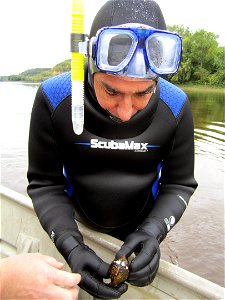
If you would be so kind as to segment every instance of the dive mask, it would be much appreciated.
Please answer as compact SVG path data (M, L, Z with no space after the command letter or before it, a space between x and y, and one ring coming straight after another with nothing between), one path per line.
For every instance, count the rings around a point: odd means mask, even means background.
M132 23L115 26L104 27L97 31L96 36L92 37L89 42L89 46L88 55L93 61L96 68L96 71L138 78L143 78L154 79L159 75L167 75L176 73L180 64L182 52L182 39L178 34L163 30L155 29L147 25Z

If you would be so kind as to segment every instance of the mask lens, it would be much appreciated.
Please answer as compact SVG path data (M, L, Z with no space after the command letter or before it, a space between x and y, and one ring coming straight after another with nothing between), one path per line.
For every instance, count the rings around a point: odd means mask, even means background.
M124 33L124 31L118 32L117 33L104 30L99 37L97 56L97 64L100 70L106 71L117 72L123 69L129 62L132 56L135 49L136 44L136 37L131 33L133 32Z
M146 46L147 54L149 61L152 70L158 74L171 74L176 72L178 68L180 62L181 52L181 40L178 36L174 34L160 33L153 33L146 41Z
M111 38L109 45L108 52L108 64L112 66L117 66L126 59L129 53L132 43L132 39L129 35L125 34L120 34L122 35L117 35Z

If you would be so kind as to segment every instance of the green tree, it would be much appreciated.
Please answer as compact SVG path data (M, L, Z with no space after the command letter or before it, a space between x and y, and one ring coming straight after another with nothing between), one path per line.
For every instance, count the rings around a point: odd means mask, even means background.
M183 51L181 64L177 74L172 77L171 79L173 82L184 83L188 81L192 81L201 83L216 84L223 84L225 75L224 67L225 63L225 52L224 47L219 47L217 42L218 36L211 32L208 32L203 29L201 29L193 33L191 32L189 28L185 28L182 26L174 25L168 27L169 30L174 31L180 34L182 38L183 44Z
M64 72L70 71L71 67L71 60L69 59L67 60L65 60L64 62L57 64L55 67L54 66L52 70L55 72L61 73Z
M167 26L170 31L177 32L182 38L182 44L183 48L182 57L181 63L179 68L178 73L173 76L172 78L173 82L184 83L190 80L192 72L192 67L190 55L191 51L191 40L192 34L189 28L184 28L184 26L180 25L175 25L171 26Z
M202 29L197 31L192 35L191 50L191 54L190 54L192 65L196 67L196 71L192 72L194 74L200 70L204 69L211 73L214 71L214 68L216 57L218 46L217 38L219 37L214 34L214 33L206 31Z
M209 83L215 85L215 84L219 84L224 85L225 83L225 47L219 47L217 50L217 51L214 63L214 68L215 72L209 76Z

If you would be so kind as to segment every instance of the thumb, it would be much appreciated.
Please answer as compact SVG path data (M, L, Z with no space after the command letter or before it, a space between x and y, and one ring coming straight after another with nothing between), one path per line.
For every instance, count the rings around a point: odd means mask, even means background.
M134 251L136 251L142 240L141 236L135 233L131 233L133 234L128 235L120 249L117 253L116 256L116 258L118 258L124 255L127 257L131 255Z
M133 249L128 246L124 243L121 247L120 249L116 254L115 258L117 259L123 256L129 257L131 255L133 251Z

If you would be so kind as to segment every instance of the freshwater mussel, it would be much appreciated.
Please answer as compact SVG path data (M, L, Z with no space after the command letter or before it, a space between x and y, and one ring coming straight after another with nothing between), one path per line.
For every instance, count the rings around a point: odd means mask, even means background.
M118 258L113 260L109 268L109 275L111 279L111 286L114 287L118 286L121 282L122 283L128 278L129 274L129 264L127 258L124 256L122 256Z

